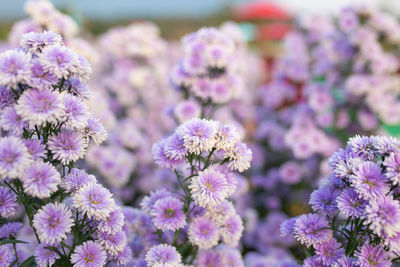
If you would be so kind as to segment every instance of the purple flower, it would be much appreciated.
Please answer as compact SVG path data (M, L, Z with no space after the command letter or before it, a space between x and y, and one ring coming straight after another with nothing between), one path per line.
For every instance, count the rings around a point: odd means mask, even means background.
M26 167L31 163L31 157L27 150L27 149L20 139L12 136L0 138L0 178L4 180L6 177L11 178L15 178L21 175Z
M169 197L173 196L171 192L170 192L165 189L159 189L161 190L154 191L150 193L150 196L145 196L141 202L140 205L143 211L149 214L153 208L154 204L159 200L163 198Z
M46 153L46 147L44 144L43 145L39 139L31 138L33 139L24 139L23 141L29 153L35 161L36 160L42 159L45 157Z
M191 177L191 182L189 186L190 192L195 203L202 207L212 207L217 205L223 201L228 195L228 183L225 174L220 172L214 168L210 167L205 170L198 173L198 176Z
M294 227L294 235L297 240L301 243L308 247L324 242L332 238L332 232L326 219L316 214L304 214L297 217Z
M355 154L357 156L365 160L374 160L375 158L375 154L376 150L375 146L376 140L374 136L369 137L367 136L362 136L356 135L356 136L349 139L348 144L348 145Z
M333 264L333 267L358 267L358 264L356 263L354 258L346 257L348 256L344 256L337 260L337 262Z
M76 96L69 94L65 94L62 101L63 103L64 108L64 112L62 118L63 121L66 121L66 127L71 128L69 129L79 128L77 129L82 128L86 126L88 118L90 116L88 108L84 102L79 98Z
M175 231L182 228L186 225L186 217L183 211L183 202L178 199L174 197L166 197L156 201L151 210L151 214L153 223L157 229L159 229L164 232L169 230L171 231Z
M201 113L201 108L199 104L196 101L192 100L185 100L180 102L175 106L174 111L174 115L178 120L181 123L193 118L200 117Z
M355 217L359 218L363 215L366 205L366 200L359 196L353 188L347 188L342 191L339 195L336 200L338 209L344 216L349 217Z
M71 262L77 267L100 267L105 265L106 263L107 256L105 252L102 248L97 242L91 241L86 241L81 245L76 247L71 257Z
M63 128L58 134L50 136L48 142L48 147L53 154L55 159L60 160L65 166L71 162L75 162L79 159L84 157L88 143L84 139L81 134L80 134L75 131L68 130Z
M250 163L252 159L252 152L247 146L245 143L238 142L230 149L225 153L225 158L229 158L230 161L229 161L228 165L231 170L237 170L240 172L242 172L250 168Z
M383 163L383 164L386 168L386 173L385 171L386 178L387 178L395 185L400 185L400 153L393 153L389 155L391 156L386 157Z
M35 261L39 267L43 267L52 266L55 262L56 260L60 258L60 254L59 256L55 251L45 248L51 246L50 244L45 244L41 243L43 244L38 244L34 251Z
M97 227L101 232L106 232L104 233L112 234L122 230L124 223L125 216L120 208L116 208L114 211L110 212L109 216L104 220L100 221Z
M183 159L176 159L170 158L166 152L165 147L168 139L164 139L152 145L152 152L155 163L162 167L168 168L171 169L176 169L179 165L183 163Z
M223 258L220 252L215 249L210 249L208 250L200 250L196 258L196 266L200 267L217 266L224 266L223 263Z
M310 197L309 203L314 211L319 211L328 216L331 217L338 211L336 200L338 193L339 192L330 186L323 186L318 189L313 191Z
M30 75L30 64L31 56L19 50L15 49L4 52L0 55L0 84L5 86L9 89L15 89L19 83L25 83L29 81Z
M344 250L345 249L341 248L341 244L337 242L334 238L332 238L328 240L318 244L315 247L315 252L318 257L317 261L321 262L326 265L329 266L333 265L336 261L337 260L344 255Z
M152 247L147 251L146 256L146 260L147 266L179 266L181 263L181 256L177 251L175 247L165 244L161 244Z
M130 262L131 262L133 258L133 254L132 249L128 246L127 245L124 249L115 256L113 256L110 258L118 264L116 265L126 265ZM140 267L139 265L138 267Z
M88 216L88 218L93 218L99 220L105 220L109 215L115 208L115 203L109 190L105 188L101 185L96 183L88 183L73 195L73 206L80 210Z
M20 178L23 183L24 191L29 195L40 198L46 198L50 197L50 195L58 190L58 186L61 182L61 177L58 171L51 164L44 162L36 161L31 164L25 169L24 174Z
M76 66L79 62L77 55L68 48L64 46L58 45L54 45L45 47L39 57L39 60L44 69L48 72L54 75L59 78L68 78L69 75L77 71Z
M295 224L297 219L297 217L296 217L285 220L280 226L280 231L282 236L288 236L293 235L294 231Z
M5 266L3 267L10 266L14 259L14 254L12 245L8 244L4 245L1 245L0 248L0 266Z
M4 86L0 85L0 110L4 110L6 108L11 106L15 101L15 96L13 92L9 90Z
M279 169L279 175L281 180L285 183L290 185L291 184L296 184L296 183L300 182L301 178L302 178L300 165L297 162L293 161L288 161L283 164Z
M394 200L392 196L384 196L370 200L368 204L365 209L365 215L366 219L365 224L369 224L369 228L375 232L379 236L387 236L391 237L396 235L400 230L400 206L397 200Z
M61 187L67 191L68 193L77 191L85 185L91 183L96 183L97 181L95 176L87 174L84 170L81 170L76 168L72 168L69 173L62 181Z
M0 120L0 124L3 130L7 131L16 135L20 135L24 132L23 131L24 128L28 128L28 124L24 121L23 121L21 116L17 113L14 107L8 107L1 113Z
M215 138L216 138L216 142L215 146L217 150L223 150L227 151L231 149L233 149L234 145L239 142L240 138L240 136L237 130L234 126L230 125L223 125L219 122L217 132Z
M54 85L56 85L59 81L57 77L51 73L46 71L45 70L39 61L39 60L36 59L32 61L31 70L31 76L28 82L28 83L32 88L36 88L40 90L52 90Z
M95 143L94 144L98 145L107 140L108 134L103 125L96 119L91 117L87 120L86 125L81 131L82 135L87 138L93 141Z
M185 158L188 153L188 152L184 145L184 140L176 133L174 133L174 134L167 138L164 145L164 150L167 157L173 160L181 160Z
M23 225L21 222L10 222L5 224L0 227L0 238L3 239L15 239L19 231L22 229Z
M16 195L7 188L2 186L0 186L0 216L6 218L7 218L15 214L17 206L17 202Z
M375 246L375 247L369 244L366 244L362 246L360 250L355 253L356 259L357 257L357 262L360 266L371 267L375 266L376 267L388 267L392 265L387 252L380 246Z
M223 242L228 245L232 247L233 247L237 246L242 236L243 228L244 230L243 222L240 216L236 214L232 214L234 215L229 216L222 227L220 231Z
M219 232L217 226L211 219L204 216L200 216L193 218L189 225L188 232L189 241L193 244L197 246L201 249L208 249L213 247L217 245L219 240Z
M116 256L117 255L121 252L123 251L127 244L127 237L124 231L121 230L111 234L105 233L106 232L97 231L96 240L103 247L106 252L110 255Z
M59 120L63 113L63 107L58 93L54 91L46 90L30 89L25 91L19 99L17 104L15 108L17 112L22 118L23 120L28 122L30 126L40 126L46 123L55 123Z
M304 260L303 267L325 267L327 266L323 266L321 262L318 261L319 257L317 256L310 256L308 257Z
M352 184L356 191L359 195L366 199L370 199L380 197L384 195L389 191L389 187L386 183L386 177L382 173L382 169L376 164L372 162L367 161L361 163L356 172L351 176L351 180Z
M21 47L33 54L36 54L41 53L44 48L48 46L55 45L61 45L62 42L62 38L60 34L54 32L46 31L41 32L43 33L32 32L25 34L21 37L20 44Z
M33 221L33 225L35 228L41 241L51 244L57 243L66 238L68 233L70 232L74 222L72 218L72 212L64 204L60 203L51 203L46 205L34 215Z
M215 136L217 132L217 124L215 121L195 118L190 120L179 126L176 130L178 134L184 141L184 145L189 152L190 153L200 154L205 151L211 151L214 146L216 142Z

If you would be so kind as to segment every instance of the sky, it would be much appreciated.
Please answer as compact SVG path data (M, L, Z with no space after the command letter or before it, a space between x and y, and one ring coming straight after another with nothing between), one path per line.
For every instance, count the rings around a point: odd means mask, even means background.
M254 1L252 0L52 0L58 8L64 8L71 9L80 13L85 17L99 19L111 19L120 18L122 19L140 17L152 18L197 17L204 16L217 11L229 5L235 5L241 3ZM342 6L348 5L350 3L361 3L375 5L385 3L389 3L391 7L396 3L399 11L400 9L400 0L269 0L286 8L295 14L306 14L318 12L331 13L336 11ZM0 20L7 21L17 19L25 16L23 9L25 0L0 0Z

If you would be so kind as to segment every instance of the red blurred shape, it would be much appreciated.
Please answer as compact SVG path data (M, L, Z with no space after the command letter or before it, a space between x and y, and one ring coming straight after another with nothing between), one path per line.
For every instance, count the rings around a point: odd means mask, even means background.
M272 22L267 24L261 25L259 26L257 34L257 39L261 41L264 40L281 40L290 29L290 27L288 23L284 23Z
M269 20L289 20L291 17L288 12L287 12L282 8L275 4L269 2L263 1L256 1L253 2L242 4L238 6L234 9L234 15L235 19L242 20L268 19Z

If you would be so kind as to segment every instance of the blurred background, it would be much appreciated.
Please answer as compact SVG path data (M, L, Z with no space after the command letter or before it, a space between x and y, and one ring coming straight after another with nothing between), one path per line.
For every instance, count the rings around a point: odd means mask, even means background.
M265 22L280 22L294 16L317 13L334 13L344 6L350 4L363 4L379 7L393 12L400 13L400 1L392 0L364 0L360 1L348 0L325 1L315 0L300 1L296 0L279 0L263 1L241 0L206 0L198 1L176 0L117 0L113 1L105 0L54 0L53 2L57 8L75 18L85 30L94 34L100 34L112 26L127 24L133 20L141 20L148 19L153 21L160 27L164 38L177 38L202 26L212 26L219 25L222 21L233 20L256 23ZM0 0L0 39L6 38L13 22L26 16L24 12L24 0ZM251 24L244 24L243 27L249 38L256 38L258 33ZM282 27L274 31L267 27L261 30L266 37L277 38Z

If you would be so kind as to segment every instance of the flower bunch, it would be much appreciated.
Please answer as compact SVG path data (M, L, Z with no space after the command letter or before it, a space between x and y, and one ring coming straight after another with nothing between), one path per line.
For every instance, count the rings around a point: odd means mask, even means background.
M89 143L99 144L106 140L107 134L103 126L91 115L85 102L89 95L87 81L91 73L91 67L86 59L65 46L60 35L53 32L45 31L41 33L32 32L22 36L19 47L0 54L0 84L1 104L0 125L6 136L0 137L0 183L1 201L0 214L2 218L12 218L21 204L25 209L24 223L1 221L1 232L0 260L2 266L29 265L35 261L38 266L102 266L111 261L123 265L129 261L131 251L127 244L126 234L123 230L124 216L121 210L116 204L111 193L97 181L94 176L74 167L76 161L84 157Z
M240 141L239 135L234 127L227 125L223 125L217 121L195 118L188 121L178 127L173 134L153 145L153 154L155 162L161 166L173 170L178 181L179 189L175 192L163 189L155 191L141 201L141 210L151 221L152 227L158 236L157 243L145 249L145 260L148 266L154 266L164 264L163 266L180 266L184 263L190 264L196 261L197 266L206 266L211 254L223 261L233 257L242 261L238 252L221 245L217 250L208 250L218 245L220 241L229 246L237 246L243 231L243 224L233 205L228 199L236 190L236 179L233 170L243 171L249 168L252 154L245 144ZM196 257L198 249L202 252ZM226 256L224 251L229 251Z
M182 92L185 100L179 103L174 109L174 116L181 122L194 117L199 117L203 114L209 116L212 111L212 106L229 103L228 102L239 97L244 88L244 83L240 75L240 63L242 63L238 58L239 51L243 48L243 43L238 36L232 33L231 27L225 26L220 29L214 28L203 28L193 33L189 34L182 39L182 44L184 52L184 56L174 68L170 76L171 81L175 88ZM236 43L233 36L236 36Z
M391 266L392 262L399 262L400 206L398 191L400 158L399 140L391 137L371 136L356 136L350 139L345 149L341 149L330 157L329 163L332 169L332 173L326 177L320 187L311 194L309 202L314 213L304 214L288 220L281 225L282 234L292 234L308 253L304 263L305 266Z

